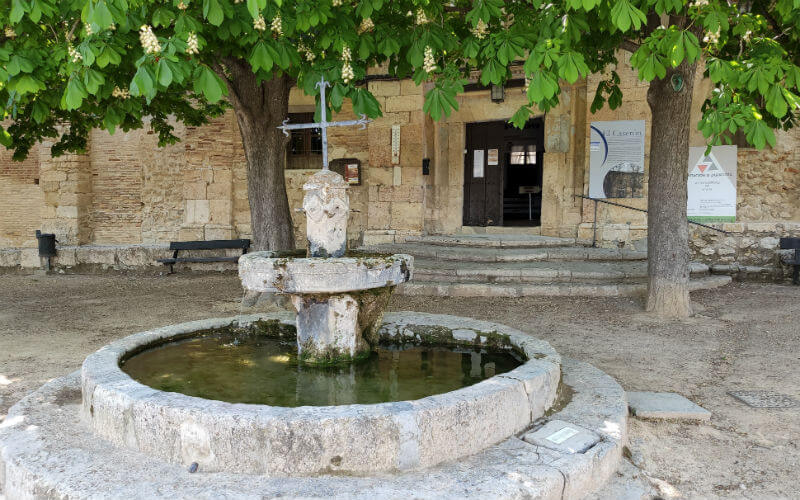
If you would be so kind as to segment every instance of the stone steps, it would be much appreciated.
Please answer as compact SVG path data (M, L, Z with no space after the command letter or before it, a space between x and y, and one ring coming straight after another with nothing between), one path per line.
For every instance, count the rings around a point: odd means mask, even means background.
M478 282L493 283L580 283L589 284L628 283L644 281L647 276L647 262L643 261L580 262L576 261L552 262L508 262L486 263L442 261L427 259L416 259L414 266L414 281L472 283ZM693 277L700 277L709 274L709 266L700 263L692 263L689 268Z
M576 245L576 238L565 238L520 234L490 234L476 235L443 235L411 236L406 239L406 243L440 246L478 248L547 248L569 246Z
M571 282L557 283L503 283L424 281L415 279L410 282L399 286L396 293L411 296L472 297L525 297L548 296L574 296L597 297L635 296L645 293L647 288L647 282L601 283ZM726 285L732 281L731 276L711 275L690 280L690 291L715 288Z
M371 246L366 250L389 253L405 253L413 255L416 259L434 259L446 261L493 262L530 262L553 261L621 261L646 260L647 253L633 250L610 248L597 248L573 246L565 246L530 248L497 247L491 248L470 246L450 247L441 245L424 243L403 243Z

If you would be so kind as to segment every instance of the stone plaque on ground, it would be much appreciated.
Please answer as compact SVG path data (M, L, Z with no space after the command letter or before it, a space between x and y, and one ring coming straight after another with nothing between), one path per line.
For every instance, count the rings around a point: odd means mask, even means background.
M790 396L770 391L760 390L751 390L749 391L729 391L728 394L750 406L756 408L792 408L800 406L800 402Z
M572 454L579 453L583 453L600 441L600 436L593 432L577 425L558 420L552 420L538 430L526 433L522 438L525 442L564 453Z
M694 420L709 420L711 416L710 412L677 393L643 392L627 392L629 407L632 414L640 418Z

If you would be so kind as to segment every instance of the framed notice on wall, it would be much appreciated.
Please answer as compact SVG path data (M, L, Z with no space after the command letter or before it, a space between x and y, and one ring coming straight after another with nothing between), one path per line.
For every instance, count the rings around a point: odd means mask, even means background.
M361 185L361 164L360 160L353 158L346 158L340 159L331 160L330 165L331 170L341 175L348 184L353 185Z
M590 165L589 196L593 198L643 198L644 164L645 120L619 121L592 122L590 126Z
M737 183L737 146L714 146L707 155L704 147L690 147L689 156L687 215L690 220L703 223L714 222L735 222L736 218Z

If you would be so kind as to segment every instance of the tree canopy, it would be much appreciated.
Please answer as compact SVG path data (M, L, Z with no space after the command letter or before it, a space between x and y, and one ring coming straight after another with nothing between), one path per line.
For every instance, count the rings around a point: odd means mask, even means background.
M800 0L777 0L745 2L656 0L448 0L416 1L360 0L9 0L0 11L0 95L5 119L13 123L0 132L0 140L21 159L38 139L57 136L57 123L70 124L53 146L53 153L83 149L89 129L138 128L147 115L162 144L175 141L169 116L195 126L223 111L229 60L246 61L259 80L287 74L309 94L316 95L314 85L321 75L334 82L329 103L336 110L349 98L356 113L378 116L379 104L361 84L368 67L384 64L389 74L434 82L426 95L425 110L436 120L458 106L455 97L469 76L477 73L482 84L502 84L510 75L509 65L521 63L527 76L530 106L521 107L512 120L519 126L537 109L546 111L558 102L561 80L571 83L591 73L611 70L598 87L591 108L620 106L623 98L615 68L619 48L632 51L631 63L643 81L664 77L668 68L705 56L714 91L706 102L700 127L711 143L722 143L740 128L755 147L775 143L774 128L794 126L799 100L798 42L800 38Z

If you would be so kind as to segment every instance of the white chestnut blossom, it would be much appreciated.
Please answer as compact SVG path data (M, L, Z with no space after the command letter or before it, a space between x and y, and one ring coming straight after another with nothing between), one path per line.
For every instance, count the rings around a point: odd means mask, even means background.
M354 71L351 64L352 57L350 48L346 44L342 50L342 54L341 58L343 62L342 73L342 79L345 84L349 83L355 78Z
M188 7L188 5L182 1L180 1L177 7L180 11L181 10L185 11Z
M282 22L280 14L278 14L272 21L270 26L271 30L275 35L279 36L283 34L282 27Z
M121 89L120 87L116 86L112 92L112 96L116 98L119 98L124 100L130 98L130 93L128 89Z
M716 32L707 32L702 41L711 44L715 44L719 42L720 32L718 29Z
M425 46L423 68L425 72L430 73L436 71L437 67L434 56L433 49L429 46Z
M146 54L156 54L160 53L162 49L157 37L153 32L151 26L147 25L143 25L139 30L140 42Z
M84 26L85 32L87 36L90 36L94 34L94 32L91 26L91 24L85 24Z
M262 32L266 30L266 23L264 17L260 14L259 17L253 21L253 26L255 30L262 31Z
M367 18L363 19L358 29L358 33L361 34L363 33L372 31L374 28L374 24L371 18Z
M484 39L488 32L488 24L481 19L477 24L471 31L474 36L479 39Z
M199 53L199 41L197 36L195 32L190 32L187 39L187 43L186 54L193 55Z
M340 7L342 4L343 6L343 0L332 0L332 6L335 7Z
M298 52L302 54L308 62L313 62L316 58L316 54L312 51L304 44L301 41L298 45Z
M70 58L73 63L78 63L83 60L83 58L81 54L71 45L69 45L67 49L68 50L68 54Z
M421 8L416 11L416 19L415 21L417 25L422 25L428 23L429 21L425 14L425 13Z
M4 31L5 37L14 39L17 35L14 29L10 27L5 27Z

